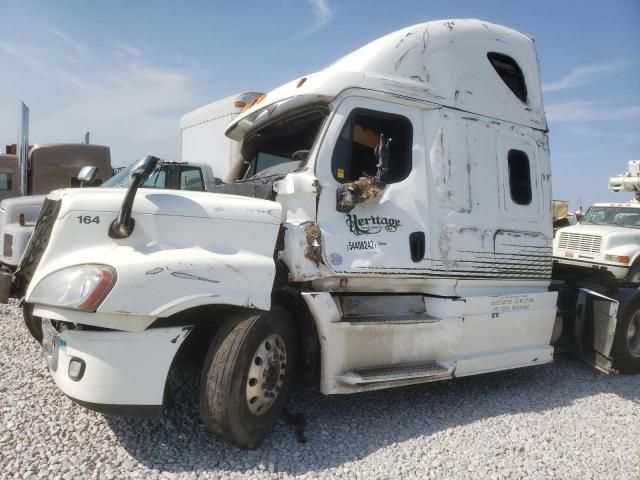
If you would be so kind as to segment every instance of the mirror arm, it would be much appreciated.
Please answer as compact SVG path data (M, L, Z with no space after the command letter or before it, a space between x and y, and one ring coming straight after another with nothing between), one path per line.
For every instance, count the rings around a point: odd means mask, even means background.
M116 219L110 224L108 232L109 237L119 239L128 238L133 231L135 223L131 216L135 196L140 185L146 181L155 169L160 160L156 157L152 156L147 156L140 161L138 166L133 169L131 175L132 179L132 183L126 194Z
M121 239L129 237L132 233L135 222L131 217L133 202L141 181L141 177L137 176L133 180L126 194L116 219L111 224L109 230L109 237L114 238Z

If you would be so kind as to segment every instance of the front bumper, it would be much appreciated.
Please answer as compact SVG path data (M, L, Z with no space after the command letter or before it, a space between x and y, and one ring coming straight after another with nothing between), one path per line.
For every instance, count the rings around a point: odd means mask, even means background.
M603 273L606 273L619 280L624 280L627 276L629 271L629 267L586 260L577 260L566 257L554 256L553 259L554 264L560 264L558 265L568 266L580 269L593 271L594 270L598 270Z
M156 417L161 413L167 376L175 354L191 331L192 326L180 326L165 328L154 328L139 332L127 332L106 330L69 330L57 331L49 319L43 318L43 346L49 369L56 384L66 395L83 406L103 413L128 416Z

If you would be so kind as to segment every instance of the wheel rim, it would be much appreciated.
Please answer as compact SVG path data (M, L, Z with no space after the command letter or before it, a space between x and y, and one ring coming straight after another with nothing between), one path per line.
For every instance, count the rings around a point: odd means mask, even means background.
M246 389L246 399L248 408L253 415L259 416L267 412L276 400L284 382L287 357L286 347L283 339L280 335L271 334L262 341L252 358L247 378Z
M627 332L627 341L630 353L636 357L640 357L640 312L637 312L631 319Z

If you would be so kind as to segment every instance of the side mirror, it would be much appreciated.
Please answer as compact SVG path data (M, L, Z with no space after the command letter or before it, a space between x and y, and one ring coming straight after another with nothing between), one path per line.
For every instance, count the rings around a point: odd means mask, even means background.
M147 155L136 163L133 167L131 171L130 175L134 181L138 178L138 185L142 184L146 181L156 168L159 158L153 156Z
M132 207L138 187L145 182L155 169L160 159L153 156L146 156L135 164L131 171L132 182L126 194L116 219L110 224L109 231L110 238L116 238L120 239L129 237L134 229L135 222L131 217Z
M355 207L357 203L352 189L350 189L348 185L342 185L336 189L336 211L342 213L348 213Z
M305 162L309 156L310 150L298 150L293 153L291 157L293 161L296 161Z
M364 176L352 182L343 184L336 189L336 211L343 213L349 213L357 204L371 203L375 202L380 198L382 190L386 187L385 183L374 178Z
M93 166L84 166L80 171L77 177L81 187L87 184L93 184L95 180L98 171L97 167Z

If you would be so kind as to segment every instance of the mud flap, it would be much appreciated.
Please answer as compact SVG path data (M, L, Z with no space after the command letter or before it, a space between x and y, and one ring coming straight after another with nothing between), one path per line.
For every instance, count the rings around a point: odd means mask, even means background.
M581 288L577 302L575 332L578 343L578 357L605 373L611 373L613 369L613 360L610 355L617 323L618 301L586 288Z
M0 271L0 303L7 304L9 300L11 290L13 274L10 272Z

